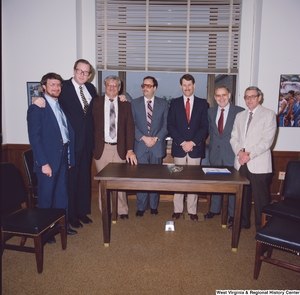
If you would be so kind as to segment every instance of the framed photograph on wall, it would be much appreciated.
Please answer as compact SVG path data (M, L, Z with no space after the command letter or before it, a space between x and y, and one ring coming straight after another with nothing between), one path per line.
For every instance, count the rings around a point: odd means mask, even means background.
M32 104L31 103L32 97L42 96L43 91L41 86L40 83L41 82L27 82L27 90L28 102L28 106Z
M300 74L282 74L280 77L279 95L278 106L278 115L277 113L278 125L280 127L300 127Z

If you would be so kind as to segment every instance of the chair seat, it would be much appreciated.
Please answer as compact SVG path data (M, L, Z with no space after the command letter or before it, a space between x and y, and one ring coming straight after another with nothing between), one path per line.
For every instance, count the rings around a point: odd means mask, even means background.
M295 252L300 253L300 228L299 223L292 220L287 219L283 219L273 216L260 231L256 233L255 239L263 243L269 244L281 248L291 251Z
M281 201L266 205L263 209L263 213L267 214L268 215L275 215L279 217L286 218L296 221L300 222L300 201L291 199L285 199Z
M35 235L40 233L47 228L53 223L54 223L64 215L66 214L65 209L52 209L38 208L40 209L34 208L29 208L16 212L8 216L2 220L2 228L4 232L24 233L29 234Z

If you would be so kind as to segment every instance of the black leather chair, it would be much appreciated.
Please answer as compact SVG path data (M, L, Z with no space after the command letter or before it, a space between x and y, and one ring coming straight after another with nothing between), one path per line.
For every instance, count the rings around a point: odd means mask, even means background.
M38 273L43 272L43 246L51 236L52 236L60 232L61 238L62 249L65 250L67 245L66 226L66 213L64 209L27 208L27 191L20 171L12 163L1 163L2 173L1 182L2 220L1 234L2 236L1 254L3 254L4 249L8 249L25 252L35 253ZM19 244L13 243L5 243L10 239L18 235L21 239ZM33 238L34 242L34 247L26 246L25 245L27 238Z
M282 195L283 195L284 199L280 201L269 204L264 207L262 211L262 228L266 224L267 216L277 216L300 222L300 161L290 161L287 165Z
M287 252L291 252L294 256L295 254L295 259L300 259L300 227L298 222L290 219L282 218L276 216L272 216L265 225L257 233L255 237L257 241L256 245L256 249L254 269L254 280L258 279L261 267L262 261L278 266L282 267L299 272L300 272L300 268L299 264L292 264L292 263L283 261L283 257L281 260L272 257L273 248Z
M23 152L23 160L26 173L28 182L29 192L30 192L29 199L29 207L32 208L36 207L38 198L37 192L38 182L36 174L33 171L34 160L33 159L33 151L30 149Z

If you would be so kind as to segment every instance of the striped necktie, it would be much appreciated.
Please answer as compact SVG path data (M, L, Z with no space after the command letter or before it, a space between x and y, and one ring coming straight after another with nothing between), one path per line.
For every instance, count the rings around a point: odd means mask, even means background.
M110 101L110 125L109 134L112 139L114 139L116 136L115 117L116 118L114 103L114 100L113 99L109 99Z
M84 110L84 113L85 115L89 106L89 104L84 95L82 86L79 86L80 91L80 95L84 105L83 112Z
M152 119L152 115L153 111L151 104L152 100L148 100L147 103L147 122L148 134L150 131Z

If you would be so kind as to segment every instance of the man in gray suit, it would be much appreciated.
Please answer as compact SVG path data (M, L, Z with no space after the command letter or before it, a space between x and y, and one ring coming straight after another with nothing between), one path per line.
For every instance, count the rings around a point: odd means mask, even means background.
M217 105L209 109L208 108L209 131L210 138L209 149L209 161L211 165L234 166L234 155L230 143L231 134L236 114L244 110L244 108L231 104L230 101L231 94L229 90L226 86L220 86L215 89L215 98ZM212 218L216 215L220 214L222 198L222 195L212 195L211 200L211 204L210 211L205 216L206 219ZM229 195L228 212L230 216L229 221L229 228L232 228L235 197L234 195Z
M166 100L153 96L158 86L157 80L152 76L145 77L141 86L144 95L136 99L132 100L131 104L135 127L135 141L134 150L139 164L162 164L162 160L166 152L166 142L165 138L168 132L167 129L168 104ZM137 208L136 217L142 217L145 211L148 207L148 192L137 192ZM157 215L158 213L159 194L150 192L149 195L150 210L152 215Z
M261 223L262 208L269 203L270 195L270 185L272 177L272 168L271 147L273 143L277 127L275 112L260 105L263 95L261 90L255 86L250 86L245 90L244 97L248 109L237 114L232 131L230 142L235 155L235 160L234 167L244 176L250 181L250 186L244 186L243 197L243 202L241 228L250 229L250 221L252 193L253 194L255 213L255 224L257 232L260 229Z

